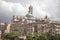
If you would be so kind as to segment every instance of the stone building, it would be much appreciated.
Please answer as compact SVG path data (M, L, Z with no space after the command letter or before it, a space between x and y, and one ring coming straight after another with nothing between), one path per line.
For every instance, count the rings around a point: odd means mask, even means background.
M45 33L49 32L54 34L55 33L59 33L60 35L60 23L59 22L50 20L46 15L45 18L39 19L34 17L33 14L33 8L30 4L28 14L25 15L27 16L13 16L13 22L11 24L11 29L10 27L11 32L18 33L22 33L20 34L25 35L31 33L40 34L41 33Z
M0 40L3 40L5 35L9 33L10 33L10 23L0 23Z
M32 31L33 29L33 25L29 23L34 23L35 21L35 19L33 15L32 14L33 9L31 5L30 5L29 9L28 14L25 15L27 16L13 16L13 23L11 25L11 32L17 32L15 33L20 32L21 34L25 34L24 33L26 34L34 32ZM27 30L28 30L28 31L27 32Z
M0 23L0 32L1 30L0 35L4 36L2 34L13 32L16 33L21 33L21 35L26 35L30 33L34 34L33 33L40 35L38 34L45 33L49 32L53 34L55 33L60 34L60 22L58 21L54 21L50 20L46 15L45 18L39 19L34 17L33 14L33 7L30 5L28 9L29 9L27 14L25 15L27 16L13 16L13 19L11 23Z
M30 34L30 33L40 35L42 33L47 33L48 32L54 34L55 33L60 34L60 21L53 21L48 18L48 16L45 16L45 18L41 18L39 19L34 17L33 14L33 7L30 5L28 9L29 9L27 14L25 15L27 16L15 16L14 14L13 19L11 22L12 23L0 23L0 38L1 38L6 34L11 32L18 33L19 33L23 36Z

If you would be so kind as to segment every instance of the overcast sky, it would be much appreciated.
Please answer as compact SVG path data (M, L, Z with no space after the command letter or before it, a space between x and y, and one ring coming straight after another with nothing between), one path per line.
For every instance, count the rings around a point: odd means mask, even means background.
M50 18L55 20L59 20L60 18L60 0L0 0L0 22L10 21L11 20L13 15L23 15L23 16L27 14L28 13L28 9L29 5L32 5L33 7L33 14L35 17L42 18L46 16L46 15Z

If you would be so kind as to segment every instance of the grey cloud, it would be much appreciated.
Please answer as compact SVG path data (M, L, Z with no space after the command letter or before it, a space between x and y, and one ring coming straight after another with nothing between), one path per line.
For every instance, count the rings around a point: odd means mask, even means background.
M34 8L33 13L35 17L43 17L46 15L46 12L48 16L51 16L49 17L55 19L56 18L60 18L60 14L59 16L60 12L60 0L0 0L0 21L5 21L3 20L10 21L11 20L13 15L25 15L27 13L29 4L32 4L33 8ZM22 9L21 10L21 8L22 8ZM37 16L38 15L40 16ZM43 16L41 16L41 15L42 15Z
M1 0L0 3L0 22L11 21L12 20L12 16L15 15L24 15L24 13L27 14L25 12L26 12L25 8L19 3L8 2L4 1ZM24 11L24 12L23 12L23 11Z

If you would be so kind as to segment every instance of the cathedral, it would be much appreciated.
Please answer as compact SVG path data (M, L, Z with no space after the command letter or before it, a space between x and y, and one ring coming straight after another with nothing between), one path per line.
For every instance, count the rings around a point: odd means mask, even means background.
M42 18L35 18L33 15L33 6L30 5L28 9L29 9L27 14L24 16L18 16L14 15L12 20L11 23L0 23L0 38L5 34L13 32L14 33L19 33L23 36L27 35L31 33L33 34L40 35L42 33L50 33L55 34L53 33L60 34L60 22L58 21L53 21L48 18L48 16L44 16L46 17L41 19Z
M60 29L57 28L60 28L60 23L56 21L53 21L48 18L48 16L45 16L45 18L39 19L34 17L33 14L33 7L30 5L28 9L29 9L27 14L25 15L27 16L13 16L13 22L11 24L11 28L10 26L11 32L17 33L21 33L21 35L25 35L30 33L34 34L32 33L39 35L42 33L46 33L49 32L53 34L56 33L60 33Z

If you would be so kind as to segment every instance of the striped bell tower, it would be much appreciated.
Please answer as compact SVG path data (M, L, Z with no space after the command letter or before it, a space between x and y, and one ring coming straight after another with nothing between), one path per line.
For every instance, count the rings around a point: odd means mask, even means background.
M30 4L28 13L33 14L33 8Z

